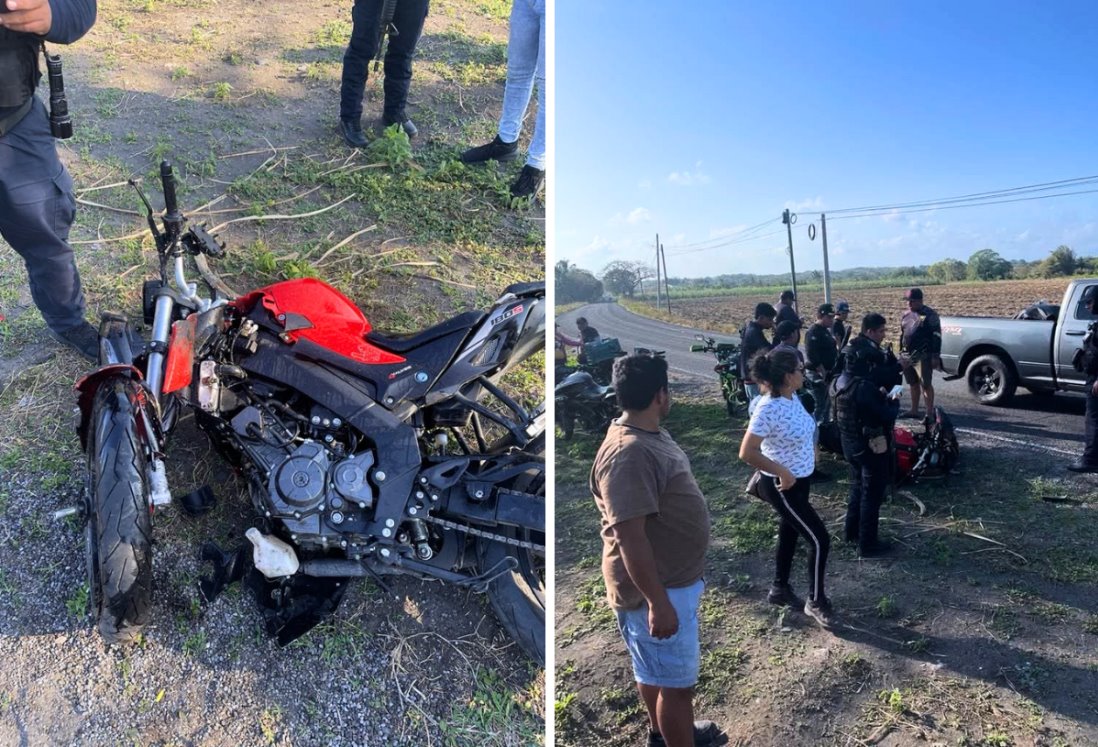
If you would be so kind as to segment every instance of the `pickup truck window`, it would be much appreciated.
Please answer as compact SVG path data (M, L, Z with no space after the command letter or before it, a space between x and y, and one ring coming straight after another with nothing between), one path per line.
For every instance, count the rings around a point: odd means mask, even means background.
M1085 304L1082 299L1085 297L1085 291L1079 295L1080 300L1077 303L1074 314L1074 318L1077 320L1083 320L1090 321L1098 318L1098 314L1092 314L1086 309ZM1087 286L1088 288L1093 286Z

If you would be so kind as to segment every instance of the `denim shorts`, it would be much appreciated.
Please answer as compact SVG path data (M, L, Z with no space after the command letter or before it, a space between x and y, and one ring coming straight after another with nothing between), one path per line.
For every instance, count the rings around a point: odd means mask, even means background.
M642 684L659 687L678 688L694 687L698 679L700 663L700 651L698 613L700 598L704 589L704 582L700 579L691 586L667 589L667 593L679 619L679 628L673 636L665 639L656 639L650 634L647 601L634 610L616 612L620 631L631 657L636 681Z

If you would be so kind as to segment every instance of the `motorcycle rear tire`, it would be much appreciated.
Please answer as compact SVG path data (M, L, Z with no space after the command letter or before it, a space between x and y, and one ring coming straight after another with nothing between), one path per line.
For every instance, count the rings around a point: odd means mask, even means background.
M477 555L482 572L494 567L509 556L518 561L516 569L492 581L488 588L489 601L499 621L506 632L532 660L543 666L545 662L546 632L545 627L545 574L544 557L540 558L540 575L538 571L538 558L533 552L522 548L478 538ZM545 473L527 472L517 478L512 486L514 490L545 496ZM502 533L515 538L528 540L545 545L545 532L530 532L517 528L506 528ZM538 444L527 448L531 453L544 454L544 435Z
M90 607L100 633L107 643L126 643L134 640L149 620L152 597L151 514L147 497L149 492L145 453L137 420L139 385L120 376L100 384L93 406L88 448L88 516L86 526L86 551Z

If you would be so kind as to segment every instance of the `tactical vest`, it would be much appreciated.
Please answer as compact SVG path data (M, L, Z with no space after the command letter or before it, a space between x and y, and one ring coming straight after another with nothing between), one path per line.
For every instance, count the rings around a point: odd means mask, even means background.
M0 135L9 130L25 115L41 76L38 64L38 54L41 42L39 37L31 34L14 32L0 27Z
M833 414L843 440L852 443L863 445L865 442L858 416L856 397L856 391L865 380L861 377L852 377L844 388L839 389L837 380L832 392L833 402Z

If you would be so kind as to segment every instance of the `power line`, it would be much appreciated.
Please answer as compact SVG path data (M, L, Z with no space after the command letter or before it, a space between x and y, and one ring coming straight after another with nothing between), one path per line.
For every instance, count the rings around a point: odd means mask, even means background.
M1098 193L1098 189L1059 193L1048 195L1041 195L1000 200L992 200L984 202L944 205L906 210L889 214L899 216L930 211L1003 204L1049 199L1058 197ZM844 219L880 216L881 212L874 212L836 215L832 217L834 211L826 211L831 220L840 220Z
M838 209L823 211L831 215L836 215L855 212L885 211L917 207L930 207L936 205L946 205L962 202L976 201L1000 197L1008 197L1028 193L1054 190L1074 186L1079 186L1098 182L1098 176L1088 176L1031 185L951 197L891 204Z
M719 236L695 242L679 245L672 248L679 249L683 249L705 245L713 244L713 242L722 242L729 239L734 239L743 237L764 227L779 220L778 218L772 218L733 234L723 236ZM716 244L713 248L723 244Z
M738 234L733 238L722 243L711 246L689 249L683 251L671 252L672 256L676 256L722 248L764 239L781 234L783 231L779 230L765 234L746 236L742 236Z

